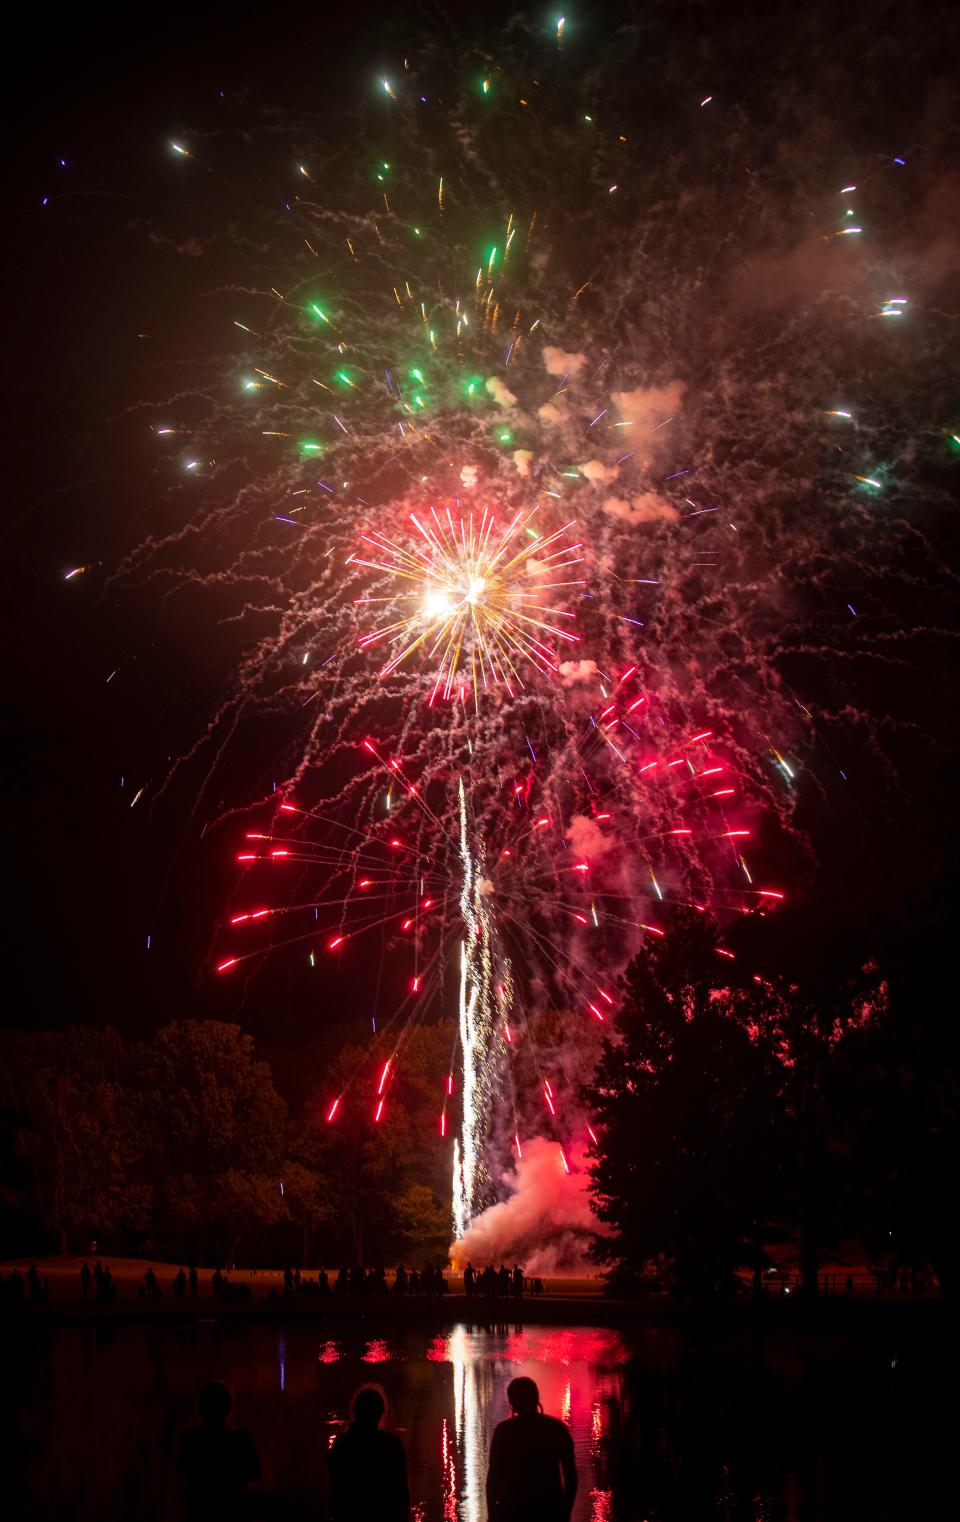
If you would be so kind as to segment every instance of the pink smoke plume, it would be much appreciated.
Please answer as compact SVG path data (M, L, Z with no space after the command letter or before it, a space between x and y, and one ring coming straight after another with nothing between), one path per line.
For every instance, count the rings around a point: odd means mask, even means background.
M461 1242L454 1244L451 1255L459 1266L471 1261L475 1266L519 1262L529 1274L544 1275L596 1273L588 1254L593 1237L606 1231L594 1214L590 1198L586 1144L572 1143L564 1149L570 1172L566 1170L558 1143L539 1136L523 1142L523 1157L501 1177L503 1185L511 1191L508 1198L489 1207L474 1220Z

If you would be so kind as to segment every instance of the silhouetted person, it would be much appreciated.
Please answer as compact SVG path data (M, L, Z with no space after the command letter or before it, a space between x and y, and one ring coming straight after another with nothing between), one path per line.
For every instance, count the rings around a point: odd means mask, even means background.
M468 1262L464 1271L463 1281L465 1295L471 1299L474 1293L475 1281L475 1272L471 1263Z
M524 1289L524 1271L518 1264L514 1269L512 1277L513 1291L515 1298L522 1298Z
M195 1266L191 1265L188 1273L189 1287L191 1296L194 1297L198 1294L199 1282L199 1278L197 1270Z
M497 1425L491 1442L486 1491L489 1522L569 1522L577 1488L577 1476L572 1438L568 1427L561 1421L543 1414L537 1385L531 1378L519 1377L511 1381L506 1390L513 1416Z
M387 1409L383 1394L375 1387L361 1387L354 1398L352 1408L353 1419L349 1427L338 1435L328 1453L328 1467L330 1479L330 1513L332 1522L408 1522L410 1507L405 1449L402 1441L396 1434L383 1430L380 1425Z
M211 1382L201 1389L197 1403L201 1424L184 1435L181 1444L180 1465L186 1488L186 1517L189 1522L231 1522L251 1515L251 1499L247 1486L260 1478L260 1462L251 1434L226 1425L233 1404L230 1392L223 1383Z
M80 1274L83 1299L87 1300L89 1294L92 1277L88 1263L84 1262Z

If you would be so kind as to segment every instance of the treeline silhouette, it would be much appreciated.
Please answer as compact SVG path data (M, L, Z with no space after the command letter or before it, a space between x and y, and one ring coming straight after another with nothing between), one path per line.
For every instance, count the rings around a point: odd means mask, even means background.
M394 1261L425 1263L445 1256L449 1240L449 1161L436 1143L436 1096L446 1078L453 1033L446 1023L412 1033L389 1093L390 1124L376 1126L363 1082L369 1072L374 1090L378 1053L352 1045L342 1030L328 1030L322 1044L276 1062L296 1072L281 1095L272 1069L237 1025L185 1019L163 1027L148 1041L129 1043L114 1030L77 1026L61 1032L5 1030L0 1039L0 1255L34 1255L56 1250L148 1256L190 1263L300 1263ZM353 1080L354 1089L336 1127L325 1123L330 1100Z
M958 1074L944 1001L951 942L937 916L879 938L851 923L821 923L814 909L742 915L721 928L706 914L681 907L627 969L615 1031L605 1045L592 1094L598 1134L594 1179L599 1212L611 1233L597 1251L612 1267L613 1285L625 1290L664 1290L694 1300L734 1294L749 1269L756 1298L765 1298L778 1243L800 1261L796 1293L809 1298L825 1290L820 1266L829 1252L872 1268L877 1289L936 1284L947 1295L954 1281L957 1241L949 1207L957 1122Z
M649 939L626 973L587 1104L597 1139L590 1164L602 1232L595 1249L616 1290L661 1292L700 1299L736 1293L746 1271L763 1297L772 1265L787 1256L799 1261L799 1293L817 1295L829 1254L864 1272L950 1292L955 1277L956 1233L949 1205L956 1142L958 1082L949 1002L951 936L942 911L886 930L819 918L812 908L767 911L761 898L754 911L721 921L682 905L662 914L664 935ZM449 1152L436 1141L436 1100L447 1075L453 1033L448 1022L412 1031L390 1085L387 1123L376 1125L371 1100L382 1055L327 1029L322 1046L264 1061L237 1025L187 1020L165 1026L148 1041L128 1044L112 1029L0 1033L0 1245L11 1255L62 1247L171 1258L178 1262L299 1265L444 1262L449 1242ZM326 1123L331 1095L348 1093L336 1125ZM559 1051L569 1017L555 1012L552 1036ZM557 1127L583 1123L574 1105Z

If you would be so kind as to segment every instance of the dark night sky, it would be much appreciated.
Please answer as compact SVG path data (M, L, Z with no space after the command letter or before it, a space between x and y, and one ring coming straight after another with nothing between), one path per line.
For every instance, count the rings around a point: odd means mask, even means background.
M188 743L205 716L203 679L186 621L138 627L138 609L128 593L107 594L95 579L65 590L65 569L115 553L140 509L142 440L136 429L106 425L143 386L143 355L134 333L178 322L176 283L150 284L154 261L131 259L129 241L115 238L118 192L126 196L122 216L163 207L175 194L180 221L217 215L199 181L190 207L164 145L173 135L217 112L219 95L316 113L316 128L336 142L339 116L377 65L378 48L393 54L406 26L439 25L440 8L358 7L237 14L126 11L121 19L24 24L7 66L16 81L8 98L5 344L2 420L5 454L3 588L6 664L3 699L3 815L7 833L5 943L6 1019L24 1026L110 1020L133 1032L182 1013L235 1013L262 1032L282 1005L284 1034L295 1039L304 1014L324 995L349 1003L350 988L306 983L300 970L276 966L238 1013L236 989L210 988L197 974L231 879L224 851L200 844L187 828L190 799L175 792L164 810L131 812L119 776L155 774L164 758ZM716 49L716 72L751 89L765 66L778 75L817 66L823 51L786 61L794 7L658 6L673 47L701 66L705 50ZM913 887L899 914L937 894L949 842L938 822L953 800L941 790L951 772L941 753L933 766L903 777L904 791L915 795L916 848L908 864ZM947 34L948 7L916 8L908 24L894 6L823 7L819 47L828 49L832 23L889 33L902 24ZM900 70L895 48L883 56L889 80L884 110L907 121L918 92L937 83ZM139 675L106 684L126 637L138 647ZM723 28L757 13L750 50L729 51ZM221 677L213 660L205 697L212 707ZM843 64L851 90L857 88L856 57L847 51ZM958 55L944 45L941 66L947 76ZM486 25L511 8L486 6ZM590 6L591 24L600 29L605 10ZM937 732L951 733L946 712Z

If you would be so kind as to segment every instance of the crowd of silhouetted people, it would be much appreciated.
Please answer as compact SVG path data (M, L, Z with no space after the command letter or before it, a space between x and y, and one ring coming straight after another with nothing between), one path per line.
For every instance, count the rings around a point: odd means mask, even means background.
M402 1263L395 1272L392 1285L388 1282L386 1270L381 1266L366 1269L360 1265L339 1268L332 1283L326 1270L321 1267L315 1278L289 1266L284 1269L282 1291L276 1288L271 1291L271 1298L287 1302L316 1296L339 1295L408 1298L421 1298L434 1302L448 1292L449 1287L443 1270L438 1265L407 1269Z
M534 1380L521 1376L509 1382L507 1394L511 1415L495 1427L490 1447L485 1489L489 1522L569 1522L578 1487L572 1438L566 1423L544 1414ZM289 1514L285 1501L277 1493L260 1489L261 1463L252 1435L229 1424L233 1398L225 1384L213 1382L203 1386L198 1399L199 1424L184 1435L179 1456L187 1522L238 1522L242 1519L280 1518ZM403 1439L383 1426L387 1403L380 1387L367 1384L354 1395L351 1421L337 1434L327 1453L330 1522L410 1522L411 1504Z
M469 1298L481 1298L495 1300L511 1297L517 1299L522 1298L527 1289L535 1296L543 1295L543 1279L537 1278L528 1281L522 1268L517 1264L512 1270L502 1264L499 1269L489 1265L480 1270L474 1270L472 1263L467 1263L463 1277L465 1295Z
M24 1275L15 1267L6 1278L0 1273L0 1302L15 1305L29 1303L37 1305L46 1303L49 1299L49 1279L45 1274L42 1279L35 1264L32 1262Z

